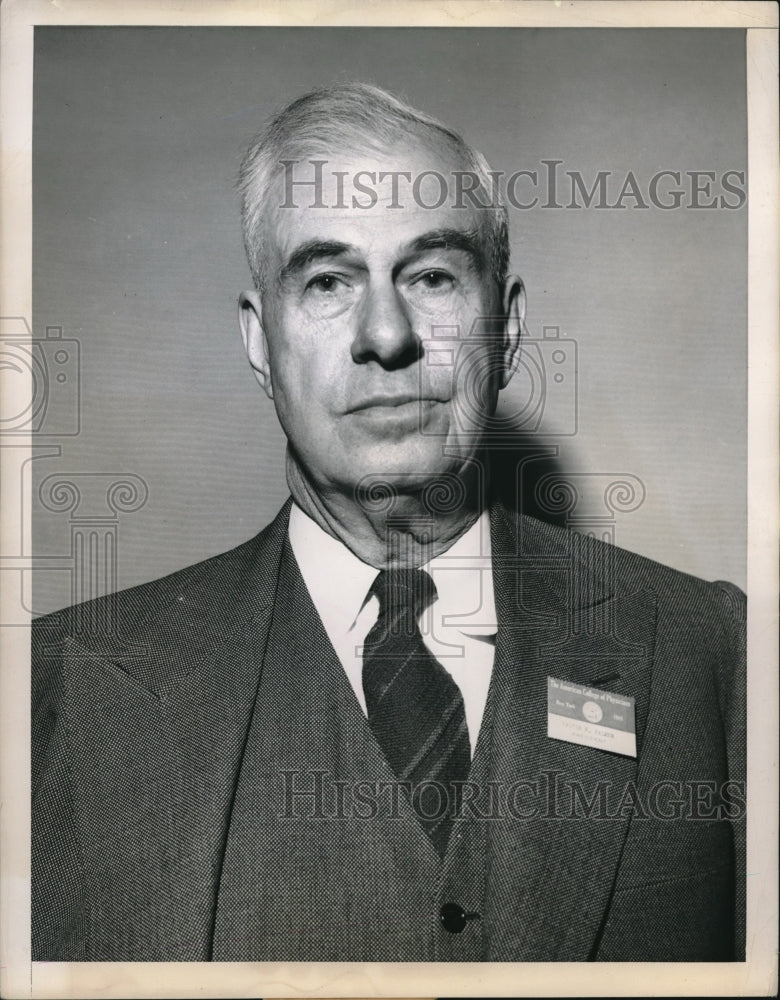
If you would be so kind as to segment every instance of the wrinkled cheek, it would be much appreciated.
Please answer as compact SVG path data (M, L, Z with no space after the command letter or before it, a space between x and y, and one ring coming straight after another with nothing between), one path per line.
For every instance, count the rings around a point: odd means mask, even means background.
M281 378L274 384L274 403L279 421L287 437L298 449L306 444L306 438L310 437L312 423L311 418L312 404L311 400L307 400L302 380L297 380L293 383Z
M480 431L495 410L501 369L494 355L483 353L477 353L470 356L453 375L454 387L454 411L460 430Z
M296 356L284 358L284 363L278 366L278 392L275 392L280 402L292 416L300 412L301 408L312 409L317 405L317 370L313 355Z

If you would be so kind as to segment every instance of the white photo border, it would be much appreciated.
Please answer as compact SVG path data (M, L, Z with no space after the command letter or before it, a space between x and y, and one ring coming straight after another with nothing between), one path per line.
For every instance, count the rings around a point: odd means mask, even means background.
M749 224L748 346L749 350L748 444L748 957L746 963L492 964L399 963L30 963L30 785L29 630L24 628L0 629L0 794L0 994L5 997L294 997L648 995L770 996L777 992L778 674L777 667L778 439L778 313L780 265L778 183L778 8L774 3L626 2L615 0L573 3L499 0L486 4L458 0L436 3L340 3L329 0L293 0L283 5L268 0L204 2L200 0L137 0L131 6L110 0L9 0L0 9L2 181L0 212L0 315L32 318L32 118L33 32L36 25L206 26L210 25L495 26L633 28L680 27L745 28L747 49ZM31 511L22 508L20 483L9 476L11 465L4 453L0 552L9 552L20 525L29 532ZM13 445L29 456L31 440L19 437ZM30 395L16 375L14 390ZM0 604L14 596L0 590Z

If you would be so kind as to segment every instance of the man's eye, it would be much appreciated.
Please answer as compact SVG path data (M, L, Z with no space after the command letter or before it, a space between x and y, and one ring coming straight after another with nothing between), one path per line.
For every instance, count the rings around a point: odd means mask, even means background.
M427 270L420 275L417 282L427 289L434 291L449 289L453 285L454 281L453 277L447 272L439 270Z
M306 290L311 289L318 292L328 293L332 293L337 290L338 285L342 283L340 278L336 275L327 273L316 276L309 281L306 286Z

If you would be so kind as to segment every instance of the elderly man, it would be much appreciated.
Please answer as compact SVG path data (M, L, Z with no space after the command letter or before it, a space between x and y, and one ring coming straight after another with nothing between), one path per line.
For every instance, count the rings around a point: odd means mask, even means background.
M260 535L230 552L151 583L41 620L35 626L33 785L33 953L46 960L303 960L338 961L725 960L742 957L744 850L744 676L740 648L741 594L729 584L709 584L504 508L493 496L486 447L496 429L495 408L520 352L525 290L508 271L508 228L484 159L451 130L372 86L348 85L304 96L285 109L248 150L241 172L245 240L255 287L239 298L240 327L249 360L287 435L290 500Z

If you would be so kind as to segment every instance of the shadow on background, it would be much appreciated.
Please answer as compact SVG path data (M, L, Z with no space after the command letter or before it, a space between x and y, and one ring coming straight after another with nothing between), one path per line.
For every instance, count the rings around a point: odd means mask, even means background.
M540 484L553 478L558 482L567 479L559 454L559 447L518 428L504 432L489 445L487 452L489 459L491 496L499 500L508 508L558 526L566 526L567 508L559 504L551 503L548 490L540 489Z

